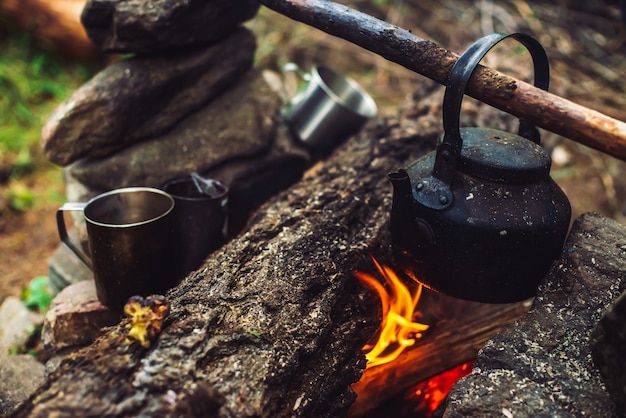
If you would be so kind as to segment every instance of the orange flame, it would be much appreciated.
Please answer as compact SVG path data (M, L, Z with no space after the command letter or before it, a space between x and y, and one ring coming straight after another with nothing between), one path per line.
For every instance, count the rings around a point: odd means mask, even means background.
M422 292L422 285L419 284L413 296L406 286L390 268L380 264L372 257L373 262L389 287L389 291L376 279L368 274L360 272L354 272L355 277L375 290L381 299L382 307L382 322L377 342L373 344L368 344L362 348L366 352L367 368L393 361L403 352L405 348L411 346L422 336L421 332L426 330L430 326L413 321L414 312Z

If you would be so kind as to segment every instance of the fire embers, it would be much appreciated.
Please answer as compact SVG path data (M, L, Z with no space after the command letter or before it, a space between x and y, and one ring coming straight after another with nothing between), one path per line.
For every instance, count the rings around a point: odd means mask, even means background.
M469 361L444 372L418 384L408 390L404 395L403 416L410 416L414 417L423 416L432 417L438 411L452 387L459 379L471 373L473 366L473 361Z
M131 321L128 327L129 329L126 338L126 342L130 344L137 342L142 346L148 348L162 329L163 321L169 312L169 304L163 296L157 295L153 295L146 298L139 296L132 296L125 305L124 310L125 314L129 316Z

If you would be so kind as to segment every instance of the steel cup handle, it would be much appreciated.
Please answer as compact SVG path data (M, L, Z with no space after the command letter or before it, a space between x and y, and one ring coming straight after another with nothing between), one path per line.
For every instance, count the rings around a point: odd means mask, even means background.
M300 68L297 64L291 62L283 65L283 72L294 72L298 76L305 82L306 82L306 86L298 86L294 95L288 101L287 105L282 112L283 116L287 116L290 112L291 109L305 99L306 93L306 88L310 83L312 79L312 75L306 72ZM285 93L288 95L290 93Z
M294 72L298 75L305 81L310 81L312 77L310 73L307 73L298 66L297 64L291 62L286 64L283 67L283 71L286 72Z
M78 256L78 257L89 269L93 270L92 261L79 247L72 242L67 232L64 214L65 211L83 211L87 205L87 203L81 203L67 202L57 210L56 218L58 234L61 241L63 243Z

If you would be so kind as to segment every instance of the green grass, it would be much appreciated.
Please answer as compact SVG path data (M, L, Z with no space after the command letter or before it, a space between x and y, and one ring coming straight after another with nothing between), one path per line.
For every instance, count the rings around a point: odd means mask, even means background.
M59 170L46 160L41 151L39 144L41 130L46 120L53 110L75 90L94 74L95 70L81 63L69 62L39 47L29 34L14 27L0 15L0 188L13 209L25 210L32 206L35 197L23 185L27 177L37 175L46 175L48 171Z

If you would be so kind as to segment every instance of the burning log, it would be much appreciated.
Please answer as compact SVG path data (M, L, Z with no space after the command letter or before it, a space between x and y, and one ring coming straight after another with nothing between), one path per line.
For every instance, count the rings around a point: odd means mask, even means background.
M392 362L367 369L359 381L352 386L358 396L350 411L351 418L361 416L386 400L398 395L407 388L463 363L474 359L478 351L488 338L526 313L530 307L530 301L504 305L484 304L457 300L440 294L436 295L431 293L425 295L436 300L437 309L446 311L445 320L438 323L432 333L426 333L414 347L406 351Z
M504 111L528 120L541 127L626 161L626 123L589 109L510 77L484 67L478 67L469 83L467 94ZM419 38L408 31L342 5L326 0L258 0L264 5L295 20L302 22L349 41L442 84L446 84L451 70L457 58L456 54L430 41Z

